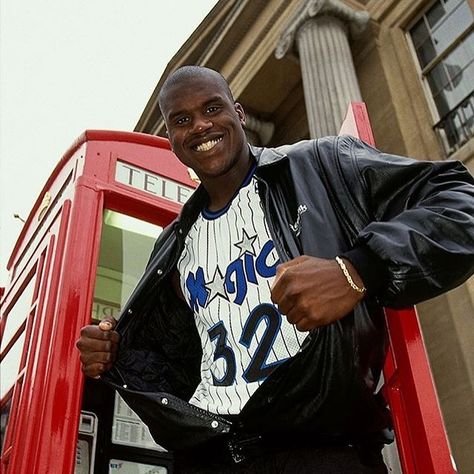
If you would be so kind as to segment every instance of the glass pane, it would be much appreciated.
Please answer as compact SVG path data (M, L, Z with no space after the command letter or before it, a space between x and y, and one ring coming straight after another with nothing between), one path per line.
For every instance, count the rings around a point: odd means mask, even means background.
M7 426L10 413L12 399L10 398L1 409L0 420L0 453L3 449L3 444L5 439L6 429Z
M19 372L21 359L25 340L25 332L23 332L9 351L0 364L1 381L0 388L0 400L13 385Z
M410 31L411 35L418 59L422 68L445 50L460 34L468 29L474 20L474 15L466 0L448 2L445 6L439 1L420 19Z
M410 32L415 48L417 48L424 43L427 38L429 38L429 32L424 20L423 16L415 25Z
M156 238L162 231L161 227L114 211L106 210L104 214L104 221L100 246L99 265L97 271L96 284L92 312L92 318L97 321L108 315L117 316L121 308L128 298L143 272L146 266Z
M443 51L464 31L473 23L473 14L471 9L465 0L457 6L453 11L447 14L443 20L432 32L432 36L436 51L439 55Z
M447 90L442 90L438 95L434 96L434 100L439 114L441 118L443 118L449 113L451 109L449 105L449 95Z
M440 3L442 2L438 2L427 12L426 16L428 23L429 24L431 28L435 27L436 25L446 13L444 7L445 6Z
M427 65L436 57L437 53L436 49L430 37L427 40L416 49L416 51L421 68L423 68Z
M446 70L444 63L440 63L434 68L430 72L426 77L430 86L433 96L435 97L444 89L449 85L449 77Z
M474 89L474 33L471 33L446 59L430 72L427 76L440 116L442 117L448 112L458 106Z
M27 285L23 290L20 296L6 315L6 324L0 347L0 353L4 349L20 326L26 320L30 310L31 309L35 278L31 278Z
M469 95L474 89L474 31L446 58L446 63L451 66L450 75L456 97L455 99L457 103Z
M467 1L465 0L443 0L444 2L446 11L449 12L455 9L459 4L464 3Z

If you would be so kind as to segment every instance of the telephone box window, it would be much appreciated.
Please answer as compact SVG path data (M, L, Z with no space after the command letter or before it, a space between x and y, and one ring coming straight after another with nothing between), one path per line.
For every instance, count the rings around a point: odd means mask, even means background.
M12 399L11 398L1 407L0 416L0 453L3 449L3 444L5 439L6 429L7 426L10 413Z
M6 322L0 345L0 352L2 352L23 323L26 321L26 320L31 310L35 279L31 277L28 283L23 290L11 309L6 315Z
M107 316L117 317L121 308L128 298L139 279L143 273L147 263L155 241L162 230L162 227L110 210L105 210L104 215L95 289L92 311L92 319L97 322Z
M473 12L467 0L438 0L425 13L409 31L419 65L421 69L421 74L430 102L434 105L436 121L434 127L445 149L447 155L451 154L474 136L474 17Z
M0 386L0 400L4 396L13 385L19 373L25 338L25 332L23 332L5 356L1 363L1 378L2 378Z

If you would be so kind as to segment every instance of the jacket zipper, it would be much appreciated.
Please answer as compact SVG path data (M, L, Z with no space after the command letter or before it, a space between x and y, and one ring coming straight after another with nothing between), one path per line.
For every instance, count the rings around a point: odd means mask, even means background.
M269 190L266 182L255 174L256 181L257 179L259 195L264 207L264 213L267 220L269 231L274 243L274 245L281 262L288 261L293 258L285 251L280 239L277 236L274 230L274 225L270 211L269 202ZM294 357L295 357L305 349L319 332L319 329L308 332L308 333L303 344L298 352ZM275 372L271 373L264 382L264 383L271 379ZM260 192L260 185L264 188L264 192Z
M271 214L269 203L269 191L268 186L264 180L255 174L256 179L258 184L258 189L260 196L264 209L264 214L266 218L268 225L269 231L273 241L276 250L280 260L280 262L285 262L290 260L291 258L284 249L280 238L276 235L275 230L274 223ZM261 187L263 188L263 192L261 192Z

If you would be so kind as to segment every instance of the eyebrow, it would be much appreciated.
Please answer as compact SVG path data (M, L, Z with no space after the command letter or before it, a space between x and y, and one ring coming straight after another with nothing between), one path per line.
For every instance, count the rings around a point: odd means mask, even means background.
M219 95L216 95L205 101L201 106L205 107L215 102L223 102L223 97ZM168 116L168 120L170 121L176 117L182 115L186 115L188 111L184 110L179 110L172 113Z
M204 105L207 105L213 102L220 101L224 100L222 96L215 96L205 102Z

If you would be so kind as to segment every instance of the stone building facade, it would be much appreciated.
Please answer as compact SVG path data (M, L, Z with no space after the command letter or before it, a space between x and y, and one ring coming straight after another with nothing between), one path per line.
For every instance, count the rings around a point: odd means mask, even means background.
M157 94L164 79L173 69L186 64L198 64L218 70L227 78L236 98L248 113L247 132L252 143L271 146L324 135L337 134L349 102L363 100L367 105L378 147L388 152L411 156L420 159L459 159L474 173L474 0L220 0L172 59L145 108L134 130L164 136L165 132L157 103ZM474 278L454 291L417 306L453 453L460 472L474 472L474 315Z

